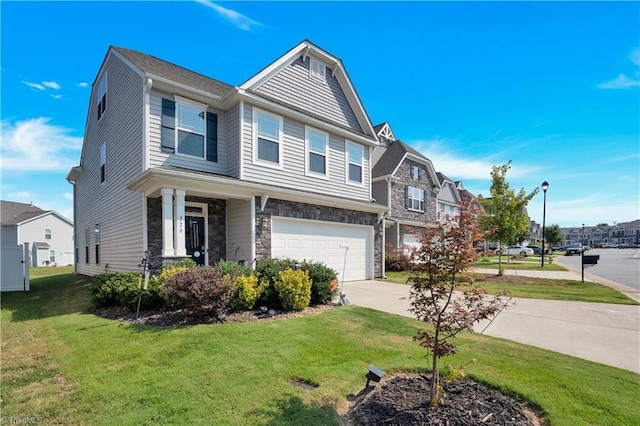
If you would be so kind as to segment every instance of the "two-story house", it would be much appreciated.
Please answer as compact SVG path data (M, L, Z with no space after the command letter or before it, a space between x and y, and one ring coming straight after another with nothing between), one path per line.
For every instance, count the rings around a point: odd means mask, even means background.
M449 217L453 217L458 215L460 211L460 205L462 201L456 183L441 172L436 172L441 188L437 196L437 219L445 219Z
M374 165L372 171L372 194L376 202L388 206L390 210L385 219L385 245L387 250L406 247L413 247L419 244L419 237L426 223L435 221L437 216L437 197L442 188L432 163L429 159L410 146L396 138L388 123L383 123L375 127L380 145L373 150Z
M249 264L265 256L322 261L337 271L342 280L370 279L382 275L383 250L383 217L389 209L374 202L371 192L371 152L379 144L373 126L341 60L308 41L303 41L239 86L229 85L141 52L110 46L93 85L80 163L70 171L67 178L74 186L75 235L78 273L92 275L104 272L135 270L145 252L154 268L188 256L198 263L209 265L223 259Z
M0 201L0 214L2 226L1 241L3 247L29 244L29 265L33 267L72 265L74 256L73 222L53 210L44 210L32 204L7 201Z

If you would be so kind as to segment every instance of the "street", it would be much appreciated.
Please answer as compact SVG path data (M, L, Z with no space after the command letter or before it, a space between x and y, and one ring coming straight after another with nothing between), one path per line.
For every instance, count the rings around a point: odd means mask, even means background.
M635 289L640 290L640 249L620 249L610 248L608 249L590 249L583 254L588 255L601 255L597 265L585 269L586 272L615 282ZM560 255L557 262L580 271L581 263L581 256L564 256Z

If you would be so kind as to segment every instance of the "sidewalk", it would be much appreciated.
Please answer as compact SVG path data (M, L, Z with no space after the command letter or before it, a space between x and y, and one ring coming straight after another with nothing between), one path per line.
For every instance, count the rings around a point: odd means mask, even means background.
M473 328L476 332L519 342L640 373L640 306L636 306L580 302L572 302L514 298L512 304L491 322L485 321ZM408 310L410 306L409 293L410 286L382 281L358 281L343 283L343 289L352 304L408 317L414 317ZM571 272L542 271L544 272L569 274Z

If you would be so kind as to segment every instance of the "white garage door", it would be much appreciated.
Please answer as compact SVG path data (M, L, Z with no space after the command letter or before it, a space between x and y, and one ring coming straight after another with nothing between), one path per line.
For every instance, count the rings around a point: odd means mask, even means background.
M272 222L272 257L283 257L295 259L322 262L337 272L339 281L350 281L368 279L373 278L373 227L369 226L340 224L320 221L292 219L273 217Z

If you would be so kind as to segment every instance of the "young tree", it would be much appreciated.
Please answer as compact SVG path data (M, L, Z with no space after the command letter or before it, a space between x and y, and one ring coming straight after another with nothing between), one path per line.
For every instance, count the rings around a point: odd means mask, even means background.
M433 328L420 330L414 338L431 354L431 384L430 395L433 406L437 406L441 392L437 363L440 358L456 353L456 347L450 342L458 333L464 330L472 331L473 324L481 320L493 316L507 306L500 296L486 297L485 292L476 286L463 292L454 292L462 273L471 267L477 256L473 243L483 237L478 231L476 217L463 205L458 216L428 225L420 238L421 246L411 252L408 268L408 281L412 286L410 292L411 306L410 311L421 321L432 324ZM467 276L467 281L472 282Z
M544 238L547 244L552 247L558 244L564 240L562 233L558 224L554 224L548 227L545 227L544 234Z
M484 210L478 219L481 231L491 233L489 240L498 242L501 248L512 244L528 230L529 220L526 210L527 203L538 193L539 187L527 195L523 188L517 193L511 188L505 177L507 172L510 168L511 160L507 164L500 166L493 166L491 174L492 182L490 190L491 197L485 198L479 195L478 199ZM504 275L502 264L502 251L499 251L499 275Z

